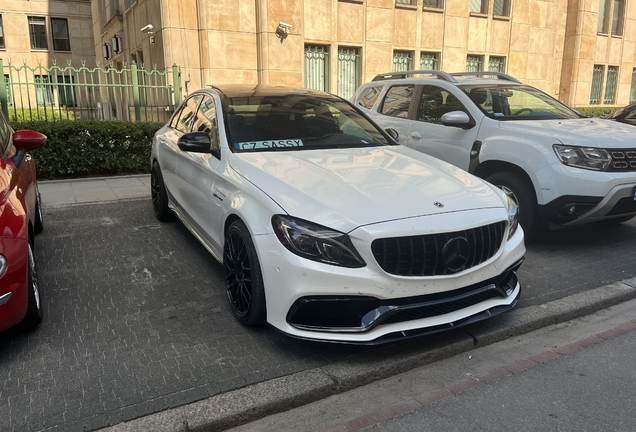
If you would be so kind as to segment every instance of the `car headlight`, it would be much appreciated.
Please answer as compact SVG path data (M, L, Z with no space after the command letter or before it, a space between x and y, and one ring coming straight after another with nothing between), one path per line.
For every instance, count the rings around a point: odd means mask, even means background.
M359 256L348 235L304 220L282 215L274 215L272 219L273 229L281 243L292 253L311 260L328 264L351 268L357 268L366 266L364 260Z
M560 161L565 165L579 168L600 171L605 171L611 162L611 156L608 151L598 148L591 148L562 145L558 145L554 144L553 148Z
M509 232L508 239L510 239L515 233L518 227L518 206L516 202L512 198L506 194L507 202L507 209L509 228Z

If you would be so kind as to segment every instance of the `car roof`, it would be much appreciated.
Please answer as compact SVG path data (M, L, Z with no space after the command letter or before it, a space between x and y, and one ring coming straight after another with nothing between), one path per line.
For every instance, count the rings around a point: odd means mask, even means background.
M219 93L221 97L227 98L248 97L297 96L309 96L325 98L339 98L332 94L316 90L295 88L281 86L261 85L254 85L220 84L211 86L209 89L202 89L198 91L213 90Z
M380 83L387 81L405 83L420 83L444 81L452 85L460 86L465 85L523 85L519 80L509 75L499 72L486 71L478 72L463 72L449 73L440 71L428 70L414 70L412 71L390 72L376 75L370 84L375 83Z

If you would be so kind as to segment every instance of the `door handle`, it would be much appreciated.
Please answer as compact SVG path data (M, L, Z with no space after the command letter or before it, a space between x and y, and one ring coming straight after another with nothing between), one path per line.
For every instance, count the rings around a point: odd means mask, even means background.
M411 137L417 139L421 139L422 137L419 132L415 132L413 133L412 133Z

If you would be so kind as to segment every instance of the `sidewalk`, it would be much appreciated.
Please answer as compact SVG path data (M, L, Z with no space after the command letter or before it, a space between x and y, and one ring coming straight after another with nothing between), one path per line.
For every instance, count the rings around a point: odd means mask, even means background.
M58 180L38 180L39 189L42 199L42 205L46 208L80 204L85 204L136 199L150 198L150 174L104 177Z

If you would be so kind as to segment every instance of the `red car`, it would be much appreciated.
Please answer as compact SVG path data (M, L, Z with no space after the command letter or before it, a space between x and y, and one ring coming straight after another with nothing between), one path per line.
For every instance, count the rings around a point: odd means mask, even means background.
M37 326L42 318L42 309L36 269L33 253L35 234L43 230L40 199L37 187L35 162L29 151L44 146L47 139L42 133L29 130L14 131L0 110L0 332L19 324L25 329L31 329Z

